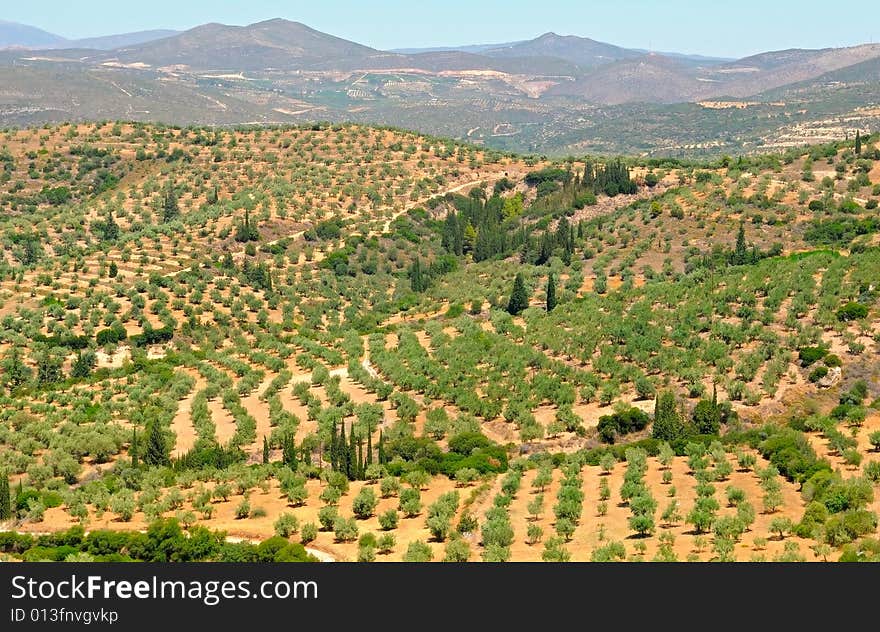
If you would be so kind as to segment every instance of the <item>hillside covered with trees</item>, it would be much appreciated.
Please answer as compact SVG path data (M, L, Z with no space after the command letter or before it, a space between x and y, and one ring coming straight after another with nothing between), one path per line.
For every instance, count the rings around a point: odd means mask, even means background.
M0 131L0 519L0 555L26 560L303 561L320 557L361 561L876 560L880 433L878 290L880 263L880 152L877 135L759 157L725 157L711 163L590 156L548 162L393 129L346 125L264 128L190 128L105 122Z

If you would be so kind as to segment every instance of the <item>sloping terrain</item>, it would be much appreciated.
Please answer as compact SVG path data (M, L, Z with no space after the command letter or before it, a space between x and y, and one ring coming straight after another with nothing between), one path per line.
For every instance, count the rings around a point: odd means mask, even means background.
M414 133L352 125L224 129L106 122L3 131L0 141L0 384L0 469L9 473L12 502L2 528L38 534L79 526L98 535L72 531L61 543L3 535L0 553L25 559L143 559L144 549L102 532L205 527L225 532L198 559L240 560L244 552L225 537L262 541L278 533L287 544L302 542L340 560L807 560L870 557L876 552L880 385L877 270L880 265L880 154L877 135L773 155L696 164L670 160L538 161Z

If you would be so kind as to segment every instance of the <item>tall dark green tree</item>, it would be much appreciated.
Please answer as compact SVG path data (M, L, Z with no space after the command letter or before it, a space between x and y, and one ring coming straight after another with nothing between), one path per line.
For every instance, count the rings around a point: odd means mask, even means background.
M518 273L515 278L512 291L507 308L508 313L512 315L518 315L528 307L529 303L529 299L522 273Z
M107 219L103 225L103 237L104 241L113 242L118 239L120 231L119 227L115 220L111 209L108 213Z
M37 369L37 382L39 386L45 386L59 382L62 378L62 360L51 351L47 350L38 355L36 359Z
M652 436L656 439L670 443L685 437L687 433L687 427L679 412L675 395L669 391L664 391L656 396L655 403L655 409Z
M859 129L857 130L855 140L855 154L860 155L862 151L862 142Z
M552 272L548 279L546 294L546 309L548 313L553 311L557 304L556 293L556 287L554 275Z
M88 378L97 362L97 358L95 353L89 350L85 350L78 353L71 366L71 377L79 379Z
M259 232L255 224L251 220L249 211L246 207L244 221L238 225L234 238L237 242L245 243L253 241L259 241Z
M13 345L4 359L2 367L2 378L4 383L8 385L10 389L14 390L27 383L30 379L32 374L31 370L24 362L19 347Z
M5 521L12 518L12 507L9 480L5 471L0 473L0 521Z
M147 444L145 453L143 459L146 464L154 466L169 465L170 461L163 431L159 422L156 418L147 423Z
M748 262L748 253L745 235L744 222L741 221L737 235L736 243L732 263L735 265L742 265Z
M721 423L721 412L718 406L710 400L700 400L695 407L692 415L692 419L696 433L709 435L718 433Z
M137 468L139 465L139 449L138 437L136 427L133 431L131 444L129 449L129 453L131 460L132 467Z
M346 474L350 480L356 480L359 466L357 459L358 450L357 449L357 443L354 430L354 424L350 424L349 441L346 459Z
M384 433L380 431L379 439L377 443L377 461L380 465L384 465L386 462L386 457L384 449Z
M163 222L166 223L172 221L178 217L180 213L178 203L177 196L172 186L169 185L166 189L163 204Z
M365 466L369 466L373 463L372 448L372 432L368 427L367 432L367 444L365 460Z
M337 442L337 429L335 421L332 425L331 436L329 445L331 469L335 472L338 468L339 458Z
M283 440L282 453L282 461L284 465L286 465L292 469L296 469L298 460L294 433L287 433Z
M423 273L420 259L417 256L413 261L410 267L409 274L411 289L415 292L419 293L427 289L427 285L424 273Z
M270 455L268 439L265 435L263 438L262 456L262 460L263 464L268 464L270 459Z
M108 270L108 274L109 278L116 278L118 275L118 267L115 261L111 261Z

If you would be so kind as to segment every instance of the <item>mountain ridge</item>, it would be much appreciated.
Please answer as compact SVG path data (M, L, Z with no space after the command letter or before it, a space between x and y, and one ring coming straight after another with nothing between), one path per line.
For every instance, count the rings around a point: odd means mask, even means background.
M721 60L627 49L588 38L549 32L527 41L412 52L385 51L324 33L298 22L274 19L243 26L210 23L170 35L165 31L134 34L113 50L84 49L82 40L42 50L0 50L0 125L23 125L72 120L119 118L180 124L301 123L320 121L371 123L404 127L519 151L536 151L589 148L598 152L620 147L636 151L677 150L707 152L714 148L763 147L771 129L790 127L810 140L830 138L858 124L874 126L874 109L880 89L880 80L873 80L873 60L880 60L880 45L870 44L842 48L773 50L737 60ZM85 44L110 46L115 42L99 38ZM852 69L866 63L867 79ZM843 81L822 80L833 72ZM802 94L815 96L806 108Z

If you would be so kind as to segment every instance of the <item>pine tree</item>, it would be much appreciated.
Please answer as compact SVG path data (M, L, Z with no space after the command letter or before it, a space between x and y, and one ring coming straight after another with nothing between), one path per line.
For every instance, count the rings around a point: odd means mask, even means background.
M862 142L859 129L857 130L855 140L855 154L860 155L862 151Z
M270 459L270 455L268 439L265 435L263 439L262 460L263 464L268 464Z
M144 457L145 464L156 466L169 464L169 457L163 432L158 421L154 419L147 425L148 439L147 448Z
M5 471L0 474L0 521L5 521L12 518L12 507L9 480Z
M557 303L555 279L553 273L550 273L548 281L546 295L546 309L548 313L553 311Z
M524 279L521 273L518 273L515 278L513 287L507 310L512 315L518 315L528 307L528 294L525 285Z

